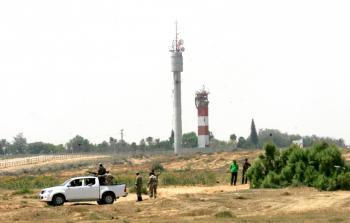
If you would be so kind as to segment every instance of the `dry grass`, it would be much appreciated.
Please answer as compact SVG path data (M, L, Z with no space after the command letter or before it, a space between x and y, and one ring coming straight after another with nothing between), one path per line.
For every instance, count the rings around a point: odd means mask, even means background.
M350 193L345 191L329 192L321 192L311 188L262 189L251 190L248 185L230 186L222 178L221 183L211 186L168 186L160 185L157 199L150 200L146 195L143 202L136 203L136 194L129 194L127 198L122 198L112 205L98 205L94 202L78 203L68 203L61 207L52 207L40 202L35 198L40 189L28 190L18 190L0 189L0 219L1 223L10 222L122 222L260 222L350 222ZM203 172L202 166L208 163L207 170L212 170L212 174L226 176L225 167L232 157L242 160L246 157L252 158L257 152L239 154L223 152L225 153L200 154L183 157L167 156L169 157L156 156L152 158L147 157L145 162L133 160L133 162L112 162L106 166L116 174L125 175L132 174L136 170L144 169L146 173L156 158L170 171L178 171L182 167L192 165L188 170L181 170L180 172L187 173L194 171ZM84 173L88 169L63 170L55 173L55 177L62 179ZM216 168L210 169L210 165Z
M18 195L10 196L10 200L0 200L0 216L1 222L10 222L17 221L36 222L40 221L49 222L66 222L70 221L77 222L121 222L125 221L132 222L174 222L346 222L350 222L349 210L350 194L342 191L336 192L321 192L308 188L292 188L276 190L251 190L247 189L237 190L229 186L225 188L205 187L180 187L176 190L172 188L162 188L159 198L150 200L146 196L144 202L137 203L133 200L137 197L133 194L128 197L119 200L116 204L100 206L92 202L74 204L70 203L60 207L51 207L30 198L26 199ZM2 195L10 192L1 191Z

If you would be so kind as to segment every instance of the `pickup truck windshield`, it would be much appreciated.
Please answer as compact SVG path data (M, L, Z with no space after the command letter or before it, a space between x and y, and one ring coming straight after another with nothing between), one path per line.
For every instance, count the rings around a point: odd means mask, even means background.
M62 182L61 186L67 185L66 184L71 181L71 179L66 180L63 184Z

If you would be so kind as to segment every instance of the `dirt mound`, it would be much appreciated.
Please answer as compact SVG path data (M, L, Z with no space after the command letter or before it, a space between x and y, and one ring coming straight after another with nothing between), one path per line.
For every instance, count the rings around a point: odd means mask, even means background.
M221 168L230 164L232 160L236 160L239 162L243 162L244 159L247 158L251 160L255 159L260 152L262 151L258 150L251 151L247 151L227 152L223 152L210 154L206 154L196 155L193 157L187 158L185 157L177 161L168 162L164 163L164 168L172 170L172 169L176 170L189 168L194 169L216 169Z

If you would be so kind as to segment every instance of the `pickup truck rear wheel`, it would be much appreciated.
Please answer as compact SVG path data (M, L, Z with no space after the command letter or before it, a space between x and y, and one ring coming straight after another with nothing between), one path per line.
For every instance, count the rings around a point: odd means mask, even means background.
M65 198L61 195L55 195L52 199L52 205L56 206L60 206L64 204Z
M100 205L101 205L105 204L103 200L99 200L96 202Z
M113 204L115 199L114 195L110 193L107 193L103 195L102 200L104 204Z

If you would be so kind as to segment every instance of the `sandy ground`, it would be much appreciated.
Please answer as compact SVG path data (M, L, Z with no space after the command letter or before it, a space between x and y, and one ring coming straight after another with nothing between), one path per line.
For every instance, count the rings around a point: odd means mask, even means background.
M137 196L131 192L127 197L118 199L113 205L97 205L96 202L66 203L60 207L52 207L37 200L36 195L39 190L32 194L14 195L14 191L0 189L0 223L15 222L63 222L67 223L80 222L194 222L315 222L350 222L350 191L327 192L305 187L297 188L273 189L249 189L248 185L231 186L219 184L215 186L188 186L166 187L159 186L157 199L151 199L145 194L143 202L135 202ZM215 169L224 167L229 164L232 159L236 159L240 162L245 158L254 159L260 151L243 152L203 154L187 157L169 157L161 161L167 169L181 169L190 167L194 170L205 168ZM154 157L142 159L134 158L130 160L131 166L112 166L120 171L131 169L148 168ZM71 174L83 174L86 169L73 170L75 172L65 171L59 173L63 176ZM349 160L350 152L346 151L343 156ZM101 158L101 156L86 157L86 159ZM79 160L68 160L74 162Z
M242 161L246 158L253 160L257 155L261 153L261 150L255 150L253 151L246 151L228 152L224 152L209 154L201 154L203 155L193 157L189 159L181 159L178 161L165 162L164 167L171 170L176 169L184 169L188 168L195 169L215 169L223 167L230 164L233 160Z
M94 202L68 203L60 207L51 207L33 198L22 195L11 195L10 191L0 190L0 222L98 222L224 222L350 222L350 192L341 191L333 192L322 192L309 188L289 188L276 190L270 189L250 190L247 185L239 185L235 187L224 185L209 187L175 187L159 188L158 199L149 199L147 195L143 196L144 202L135 202L136 194L130 194L125 198L121 198L112 205L98 205ZM216 217L219 213L230 213L233 215L224 218Z

